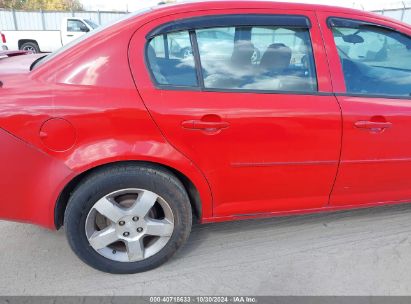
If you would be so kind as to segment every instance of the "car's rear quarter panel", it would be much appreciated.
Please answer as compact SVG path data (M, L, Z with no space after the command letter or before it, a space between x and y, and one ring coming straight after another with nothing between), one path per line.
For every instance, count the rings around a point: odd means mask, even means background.
M0 218L5 218L9 220L13 220L36 223L50 228L54 227L53 219L50 215L50 204L58 194L58 191L67 180L70 175L72 175L72 171L61 162L48 155L43 151L17 138L5 131L0 129L0 139L1 147L0 151L1 169L2 176L0 180L1 197L0 210Z
M73 50L28 74L16 76L3 76L4 86L2 90L7 97L1 99L0 126L21 141L21 145L12 143L9 137L1 137L1 144L8 147L0 155L0 162L8 164L2 170L14 178L13 185L7 184L1 185L2 201L9 201L20 186L27 185L15 199L12 207L2 203L0 211L1 218L33 222L53 229L54 208L59 194L70 179L88 170L102 165L120 161L144 161L156 163L175 169L188 177L200 193L203 208L202 214L207 217L211 217L211 195L207 182L199 170L185 157L171 146L163 137L144 106L133 82L128 63L128 43L138 24L131 23L125 28L109 29L101 36ZM40 136L42 125L51 118L65 119L75 128L75 142L72 148L62 151L55 151L46 146ZM40 216L33 214L32 208L37 208ZM67 135L59 132L57 137ZM25 150L20 146L26 142ZM24 174L24 178L17 177Z

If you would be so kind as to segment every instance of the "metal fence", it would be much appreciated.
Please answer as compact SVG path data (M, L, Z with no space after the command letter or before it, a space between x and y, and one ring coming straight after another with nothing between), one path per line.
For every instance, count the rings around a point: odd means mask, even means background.
M406 23L411 24L411 7L407 7L405 6L401 8L389 9L385 9L374 11L372 12L376 13L389 17L399 20Z
M0 9L0 30L59 30L62 18L67 17L75 17L89 19L101 25L103 25L124 15L127 12L117 12L95 11L64 12L60 11L27 11L5 10Z

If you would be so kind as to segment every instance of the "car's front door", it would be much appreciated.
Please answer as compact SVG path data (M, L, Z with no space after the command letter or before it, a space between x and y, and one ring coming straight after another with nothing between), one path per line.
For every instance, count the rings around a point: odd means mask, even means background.
M336 93L343 115L343 133L341 163L331 198L331 205L373 204L381 202L411 201L411 47L410 29L399 25L372 18L341 14L332 14L320 13L319 17L325 41Z
M194 162L202 171L209 182L214 201L214 216L246 215L259 213L320 208L327 204L331 188L335 178L340 154L341 126L340 110L335 98L332 94L325 54L315 14L311 11L267 10L247 9L234 11L204 12L188 13L161 18L142 27L133 37L129 51L130 63L137 86L153 118L170 143ZM204 38L204 32L220 33L232 39Z

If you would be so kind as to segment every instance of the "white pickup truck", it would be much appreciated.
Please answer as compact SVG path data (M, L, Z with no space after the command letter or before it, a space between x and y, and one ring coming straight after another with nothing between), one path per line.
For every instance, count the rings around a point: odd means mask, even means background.
M7 50L7 46L5 45L6 41L5 35L0 31L0 51L2 51Z
M52 52L58 49L64 45L94 29L99 26L91 20L81 18L71 17L69 18L63 18L61 24L60 30L33 31L15 30L1 32L4 45L3 49L28 51L33 53L48 52Z

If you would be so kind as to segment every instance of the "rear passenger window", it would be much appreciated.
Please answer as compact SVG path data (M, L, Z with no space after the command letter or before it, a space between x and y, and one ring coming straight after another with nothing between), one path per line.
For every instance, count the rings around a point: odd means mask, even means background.
M296 15L217 15L213 16L185 19L164 24L153 30L147 48L146 56L151 74L157 85L164 88L178 86L209 90L277 91L282 92L317 92L317 80L312 45L310 38L310 23L307 17Z
M182 86L194 87L198 85L192 47L188 31L180 31L182 32L177 32L160 35L153 38L149 43L147 47L147 58L151 73L156 82L161 85Z
M281 27L242 26L240 27L225 27L202 29L196 31L197 40L199 51L205 88L218 89L231 89L263 91L294 91L311 92L317 90L314 61L308 29L289 28Z
M355 28L338 26L333 27L334 38L342 65L345 81L347 93L375 95L411 96L411 38L392 30L370 25L363 25Z

